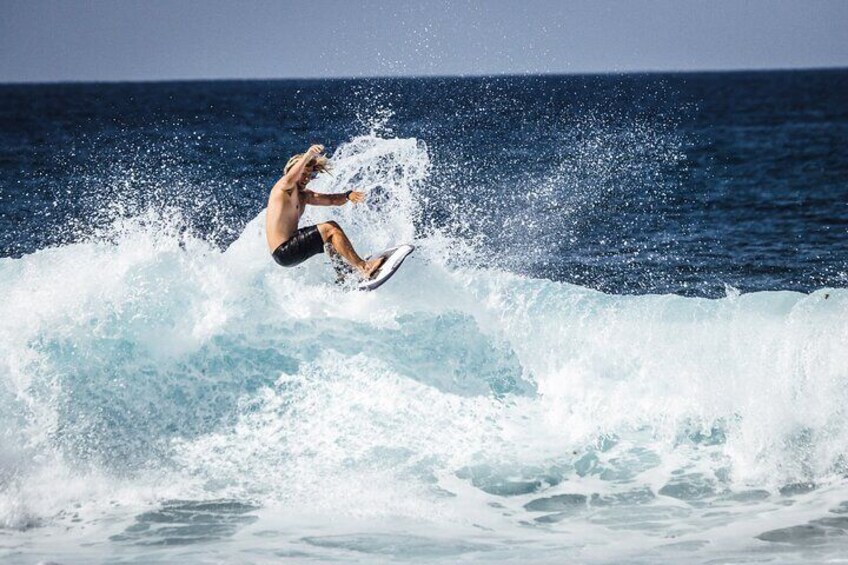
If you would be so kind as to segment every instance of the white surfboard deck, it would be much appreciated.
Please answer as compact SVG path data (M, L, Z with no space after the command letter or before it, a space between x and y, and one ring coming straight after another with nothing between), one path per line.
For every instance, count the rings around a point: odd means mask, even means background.
M357 286L358 290L370 291L374 290L383 284L392 277L408 255L414 250L414 246L407 244L403 244L383 251L368 257L370 259L382 256L388 257L378 270L376 276L371 279L362 281Z

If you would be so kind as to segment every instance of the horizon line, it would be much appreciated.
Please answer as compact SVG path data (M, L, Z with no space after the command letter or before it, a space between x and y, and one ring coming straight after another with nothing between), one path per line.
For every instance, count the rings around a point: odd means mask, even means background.
M162 78L140 79L87 79L28 81L30 80L0 82L0 86L35 86L68 85L166 84L204 82L281 82L378 80L452 79L506 78L559 77L645 75L723 74L744 73L797 72L833 71L848 70L848 65L832 66L733 68L679 69L657 69L613 71L498 73L391 75L379 75L357 76L353 75L282 77L225 77L203 78Z

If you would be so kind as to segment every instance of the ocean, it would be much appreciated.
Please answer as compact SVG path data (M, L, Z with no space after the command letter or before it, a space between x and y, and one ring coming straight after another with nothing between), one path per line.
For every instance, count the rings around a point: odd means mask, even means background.
M289 562L654 563L822 562L846 560L848 544L848 70L713 73L85 84L0 85L0 561L7 563L253 563ZM308 210L301 225L335 219L363 255L408 241L417 247L395 276L375 293L338 286L326 255L287 270L273 263L264 239L266 197L289 157L314 143L325 144L336 168L309 185L316 191L363 190L366 203Z

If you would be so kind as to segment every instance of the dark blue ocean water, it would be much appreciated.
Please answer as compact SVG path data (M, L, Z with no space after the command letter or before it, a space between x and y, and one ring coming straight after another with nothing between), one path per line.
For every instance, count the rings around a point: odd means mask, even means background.
M773 560L788 563L830 562L848 555L848 246L847 70L653 75L0 86L0 562L306 562L711 563ZM417 248L390 282L370 294L335 285L326 256L286 270L271 261L264 237L264 210L268 192L290 155L316 142L326 144L336 168L309 186L318 190L364 189L365 204L307 209L304 222L338 220L362 254L411 241Z
M848 70L636 75L114 84L0 85L0 256L20 256L38 249L84 238L115 216L150 207L179 207L191 231L225 248L264 205L267 191L290 155L317 141L331 149L378 124L381 135L418 138L432 155L426 207L416 222L420 234L438 227L481 246L483 261L517 272L619 293L673 293L721 297L727 284L744 291L787 289L806 291L848 283L848 104Z

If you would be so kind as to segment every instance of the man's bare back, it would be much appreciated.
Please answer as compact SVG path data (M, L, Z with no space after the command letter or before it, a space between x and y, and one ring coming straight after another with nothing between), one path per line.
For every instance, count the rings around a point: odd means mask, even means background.
M347 237L337 223L332 221L297 229L306 205L339 206L351 201L355 203L362 202L365 196L362 192L352 191L336 194L315 193L305 188L318 173L327 170L328 162L322 154L324 149L322 145L313 145L303 154L292 157L286 167L283 177L276 182L269 195L266 213L266 238L273 257L281 266L294 266L314 255L323 251L325 242L330 245L330 252L339 254L366 278L372 277L385 259L381 258L365 261L356 253Z

